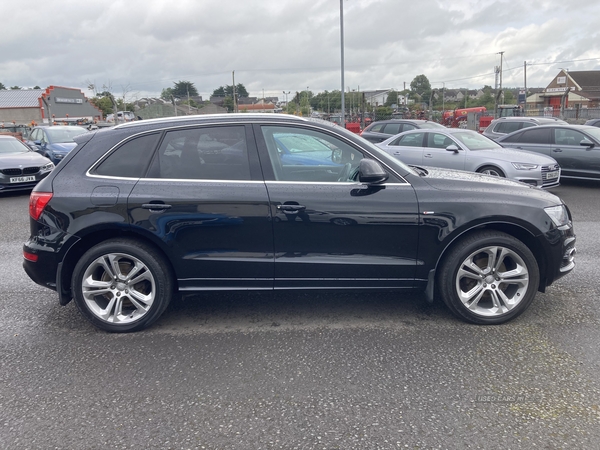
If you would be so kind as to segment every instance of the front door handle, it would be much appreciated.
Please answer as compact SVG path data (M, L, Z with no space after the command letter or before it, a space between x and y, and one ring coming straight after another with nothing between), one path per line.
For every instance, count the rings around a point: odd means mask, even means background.
M431 158L434 156L430 153L426 154L424 154L423 157L426 158Z
M555 152L562 152L562 149L558 148L556 148L551 151Z
M286 214L296 214L301 211L303 211L307 208L305 206L296 204L283 204L281 205L277 205L277 209L281 211Z
M141 204L143 209L147 209L154 212L161 212L169 209L172 208L172 205L161 203L149 203L145 204Z

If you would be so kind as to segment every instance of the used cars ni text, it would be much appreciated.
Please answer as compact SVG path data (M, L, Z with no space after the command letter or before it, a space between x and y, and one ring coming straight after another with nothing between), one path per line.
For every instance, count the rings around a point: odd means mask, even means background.
M42 181L30 195L31 234L23 249L25 271L38 284L57 291L61 305L74 299L82 314L96 326L110 332L138 331L157 320L175 294L197 293L210 290L369 289L422 290L428 300L440 297L459 318L478 324L500 324L520 315L537 294L574 268L575 236L568 206L551 193L503 178L450 170L411 168L358 136L329 122L272 114L229 114L209 116L190 116L134 122L76 137L77 145L49 177ZM317 149L311 160L284 157L280 143L301 153L294 143L301 138L304 152L311 153L311 140Z
M560 168L557 162L550 157L530 152L512 149L506 149L497 143L474 131L457 128L446 128L442 130L412 130L398 135L376 145L391 155L410 165L429 166L476 172L496 176L509 178L539 187L548 188L558 186L560 178Z

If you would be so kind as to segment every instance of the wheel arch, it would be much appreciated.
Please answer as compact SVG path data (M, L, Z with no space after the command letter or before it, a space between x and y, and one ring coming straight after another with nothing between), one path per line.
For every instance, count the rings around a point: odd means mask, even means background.
M64 306L72 300L71 283L74 268L78 261L88 250L96 245L108 240L115 239L126 239L140 243L152 247L162 258L164 263L167 264L171 273L174 291L178 291L178 282L174 268L163 247L156 240L130 229L116 228L107 228L91 232L82 237L72 246L67 251L62 261L58 276L57 290L59 294L59 303Z
M446 244L438 256L435 266L429 273L427 285L425 292L428 301L432 303L437 286L438 269L442 264L445 258L454 247L459 244L463 238L477 231L484 230L493 230L503 232L514 237L524 243L532 252L538 264L540 279L538 291L544 292L547 285L546 277L547 265L545 251L538 238L529 230L523 226L510 222L488 222L471 226L458 232L449 238Z

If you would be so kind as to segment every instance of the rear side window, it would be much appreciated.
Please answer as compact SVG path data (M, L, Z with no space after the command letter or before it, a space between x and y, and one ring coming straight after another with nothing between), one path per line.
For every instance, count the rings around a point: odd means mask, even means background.
M212 180L251 180L250 167L246 142L245 126L211 126L171 131L167 132L161 144L148 175L149 178Z
M382 132L382 130L385 124L375 124L367 131L376 132Z
M389 144L392 145L403 146L418 147L423 147L423 139L426 132L416 132L414 133L408 134L400 137Z
M547 144L551 143L551 138L552 130L551 128L533 127L533 128L526 130L521 133L520 138L518 142L522 143L531 144Z
M495 127L494 132L506 134L512 133L512 132L516 131L521 128L521 122L515 122L517 121L513 122L501 122Z
M402 130L402 124L394 123L390 123L386 125L385 124L384 133L391 135L399 134Z
M119 147L100 163L94 172L96 175L131 178L140 178L145 174L160 136L159 132L147 135L137 137L126 142Z

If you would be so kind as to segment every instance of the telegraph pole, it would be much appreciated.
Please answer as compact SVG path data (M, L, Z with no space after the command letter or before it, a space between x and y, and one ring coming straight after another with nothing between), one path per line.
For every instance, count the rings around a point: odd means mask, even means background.
M342 111L341 118L341 126L345 128L345 97L344 74L344 43L343 10L343 0L340 0L340 25L341 47L341 107Z

